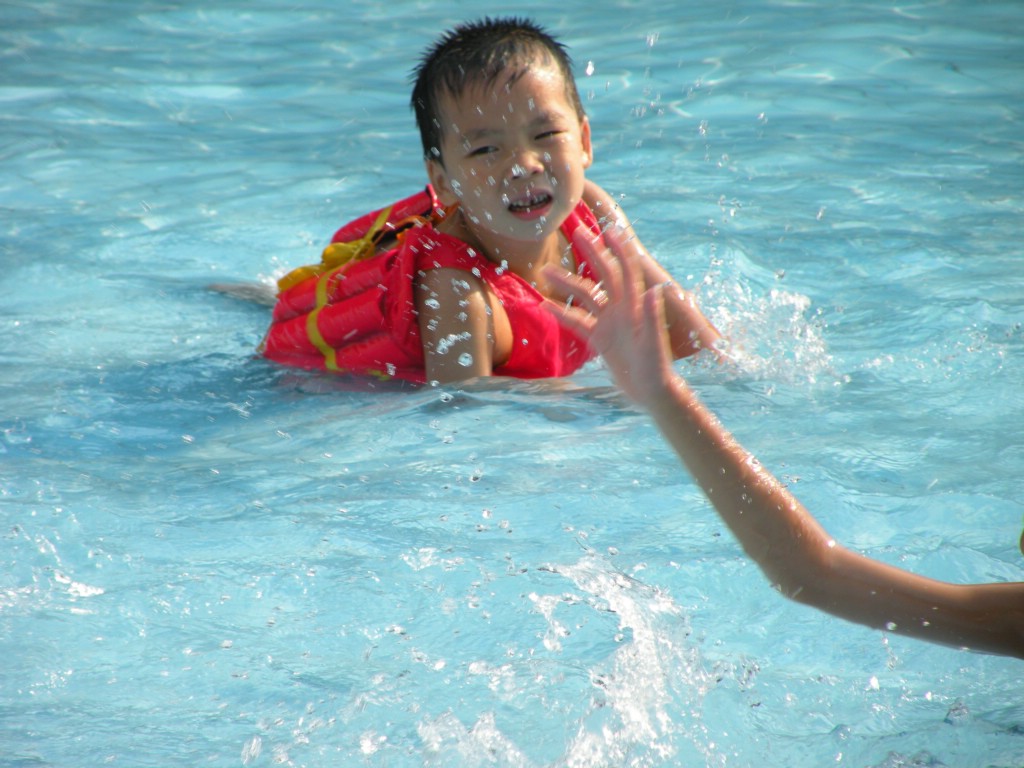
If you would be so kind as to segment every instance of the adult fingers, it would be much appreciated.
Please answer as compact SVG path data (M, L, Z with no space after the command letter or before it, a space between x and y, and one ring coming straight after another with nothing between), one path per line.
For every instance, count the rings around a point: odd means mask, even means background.
M670 351L669 336L665 308L664 285L657 285L646 291L643 297L643 310L642 321L645 346L649 347L648 352L655 355L659 365L667 366L671 365L672 356Z
M555 317L558 322L571 331L584 338L588 339L592 336L596 320L595 313L578 307L567 307L551 300L545 300L540 306Z
M544 277L552 285L571 297L570 303L575 305L584 307L587 311L596 312L607 302L608 297L601 285L583 277L569 274L557 267L549 266L543 270Z
M605 257L608 262L614 260L614 270L617 274L614 300L626 302L633 306L638 305L646 288L641 261L643 256L633 236L627 230L613 225L604 232L604 240L607 246Z
M619 268L618 259L610 252L601 235L596 235L581 225L573 233L573 244L584 256L586 261L597 275L602 286L612 297L617 296L621 282L621 272Z

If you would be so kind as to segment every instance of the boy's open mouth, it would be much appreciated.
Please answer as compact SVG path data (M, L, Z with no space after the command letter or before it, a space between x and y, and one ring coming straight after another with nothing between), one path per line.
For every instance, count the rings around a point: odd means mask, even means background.
M527 213L539 208L543 208L552 202L553 198L551 194L547 193L536 193L524 198L516 201L509 204L509 210L513 213Z

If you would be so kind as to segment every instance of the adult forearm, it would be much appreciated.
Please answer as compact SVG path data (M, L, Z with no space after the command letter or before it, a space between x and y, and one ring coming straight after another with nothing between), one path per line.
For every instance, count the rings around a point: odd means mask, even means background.
M954 585L920 576L851 552L835 542L798 500L766 469L736 441L680 378L648 389L642 402L651 412L664 435L748 555L758 564L771 584L787 597L853 622L946 645L1024 658L1024 583Z
M800 589L808 571L805 564L830 546L831 539L820 525L804 509L792 494L752 455L744 449L681 379L676 378L645 397L644 405L648 408L662 432L711 503L746 551L761 567L770 580L787 594Z

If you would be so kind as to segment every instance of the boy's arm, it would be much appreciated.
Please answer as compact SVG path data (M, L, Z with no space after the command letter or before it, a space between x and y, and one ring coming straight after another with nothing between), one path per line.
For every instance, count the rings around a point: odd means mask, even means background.
M491 375L494 363L494 325L493 312L488 311L488 299L483 285L479 279L463 270L452 268L437 268L426 272L417 281L416 301L419 327L423 346L426 378L428 382L448 383Z
M853 553L837 544L791 493L733 438L672 368L665 327L663 293L660 287L649 289L622 234L614 231L605 234L610 256L595 239L577 237L577 246L585 249L602 280L600 286L579 278L548 275L579 297L580 305L571 309L549 308L569 327L589 338L626 394L650 411L658 426L726 524L773 585L786 596L851 621L942 644L1024 658L1024 583L953 585L922 577Z
M673 356L677 359L691 355L705 348L717 351L721 335L700 309L693 294L682 288L645 248L622 209L607 192L598 185L588 180L585 186L583 199L599 219L603 229L614 227L624 232L638 255L646 287L665 285L665 311Z

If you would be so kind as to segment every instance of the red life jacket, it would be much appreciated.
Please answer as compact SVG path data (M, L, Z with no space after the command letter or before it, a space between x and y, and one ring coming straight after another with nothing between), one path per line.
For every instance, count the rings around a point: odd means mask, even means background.
M442 211L431 187L385 209L366 214L340 228L325 251L321 264L296 269L279 281L280 291L271 324L260 350L268 358L285 365L424 382L424 360L414 293L417 277L428 269L450 266L472 272L495 292L508 313L513 335L513 348L508 361L494 369L494 374L530 378L570 375L592 356L586 342L565 329L539 306L545 299L519 276L488 261L458 239L436 231L429 221ZM567 238L580 225L599 231L595 216L582 202L561 227ZM398 236L397 245L374 255L378 241L390 235ZM589 267L576 255L582 274L590 276Z

